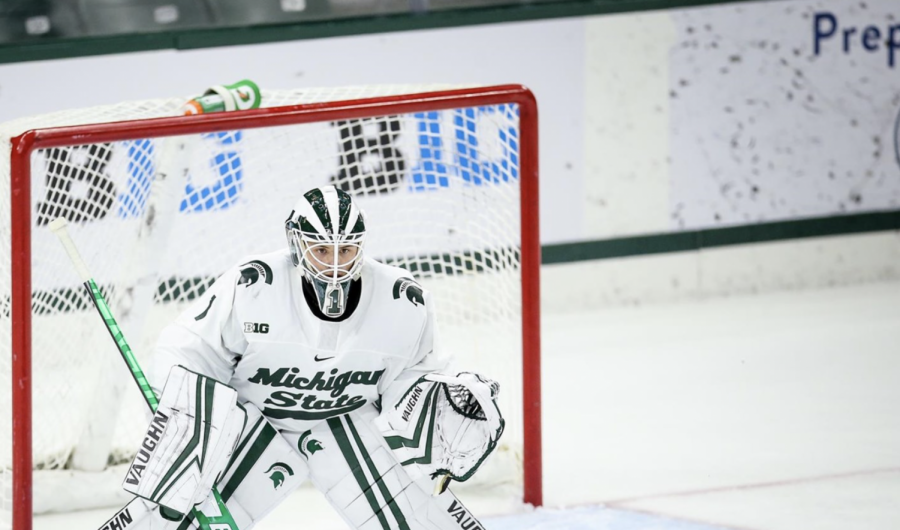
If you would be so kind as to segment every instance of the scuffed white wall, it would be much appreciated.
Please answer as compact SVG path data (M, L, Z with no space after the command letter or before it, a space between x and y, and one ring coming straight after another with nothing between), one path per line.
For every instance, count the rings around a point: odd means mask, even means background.
M585 234L587 239L599 239L629 235L665 232L669 226L669 74L669 54L675 38L675 27L668 12L592 17L585 19L585 192Z
M900 4L893 0L848 1L818 0L744 4L672 12L678 36L671 54L671 203L674 229L688 229L900 208L900 164L895 149L898 140L894 129L900 107L900 60L890 64L890 52L882 42L891 38L900 49ZM866 39L869 49L861 42L865 33L875 38Z
M807 0L751 3L585 18L585 235L599 239L898 209L900 203L900 5L896 1ZM548 311L566 311L779 290L814 288L900 278L900 231L819 238L544 266L543 303Z
M585 233L595 238L707 228L900 208L900 4L892 0L849 2L842 0L807 0L784 2L762 2L585 18Z

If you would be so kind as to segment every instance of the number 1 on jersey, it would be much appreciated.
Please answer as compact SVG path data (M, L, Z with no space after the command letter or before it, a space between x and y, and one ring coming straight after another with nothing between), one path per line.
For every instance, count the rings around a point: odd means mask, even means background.
M337 286L338 287L329 288L326 294L328 298L328 306L326 314L330 315L335 314L340 314L342 293L341 291L341 287Z

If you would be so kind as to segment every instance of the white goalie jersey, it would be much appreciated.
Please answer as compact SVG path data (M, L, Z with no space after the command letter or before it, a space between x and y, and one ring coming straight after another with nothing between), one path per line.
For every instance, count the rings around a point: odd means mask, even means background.
M285 222L288 249L246 258L224 274L161 333L147 376L161 402L124 483L137 497L149 530L204 519L238 523L240 528L250 528L308 478L353 529L453 530L459 523L452 508L459 502L447 488L450 480L466 481L495 447L505 425L496 406L497 384L476 374L446 375L448 359L435 348L435 319L431 296L404 271L364 257L365 219L348 194L331 186L307 191ZM387 523L384 501L399 526Z
M315 315L304 297L302 271L293 266L287 250L243 259L240 264L225 273L172 324L162 332L148 376L154 389L159 393L172 366L179 365L227 384L237 390L239 402L254 404L277 430L297 433L305 431L321 421L352 412L382 399L393 404L420 376L445 369L448 359L434 349L435 324L430 297L405 271L367 258L357 285L355 307L343 321L327 321Z

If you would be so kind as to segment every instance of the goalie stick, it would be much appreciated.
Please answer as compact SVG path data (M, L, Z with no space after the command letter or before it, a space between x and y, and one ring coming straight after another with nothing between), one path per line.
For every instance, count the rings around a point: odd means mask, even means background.
M123 359L126 363L143 395L151 411L155 413L159 402L116 321L106 301L78 251L66 228L67 222L65 218L59 217L50 223L49 227L57 236L65 249L93 303L98 310ZM200 525L201 530L239 530L215 486L212 491L215 504L220 512L218 515L202 513L198 507L193 508L192 513ZM105 523L100 529L107 528Z

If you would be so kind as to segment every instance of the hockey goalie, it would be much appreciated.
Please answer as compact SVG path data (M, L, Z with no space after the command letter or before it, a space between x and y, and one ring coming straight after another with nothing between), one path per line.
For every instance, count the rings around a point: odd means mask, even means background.
M459 510L478 527L482 527L446 486L452 480L463 481L472 476L497 444L505 425L495 402L499 385L476 373L448 373L448 360L436 343L432 297L404 270L382 264L364 255L366 224L364 214L347 193L330 186L305 192L286 220L287 249L246 258L223 275L161 334L147 377L161 401L123 484L136 497L128 507L129 529L221 528L212 522L216 516L230 511L230 527L249 530L308 478L351 528L370 530L459 530Z

